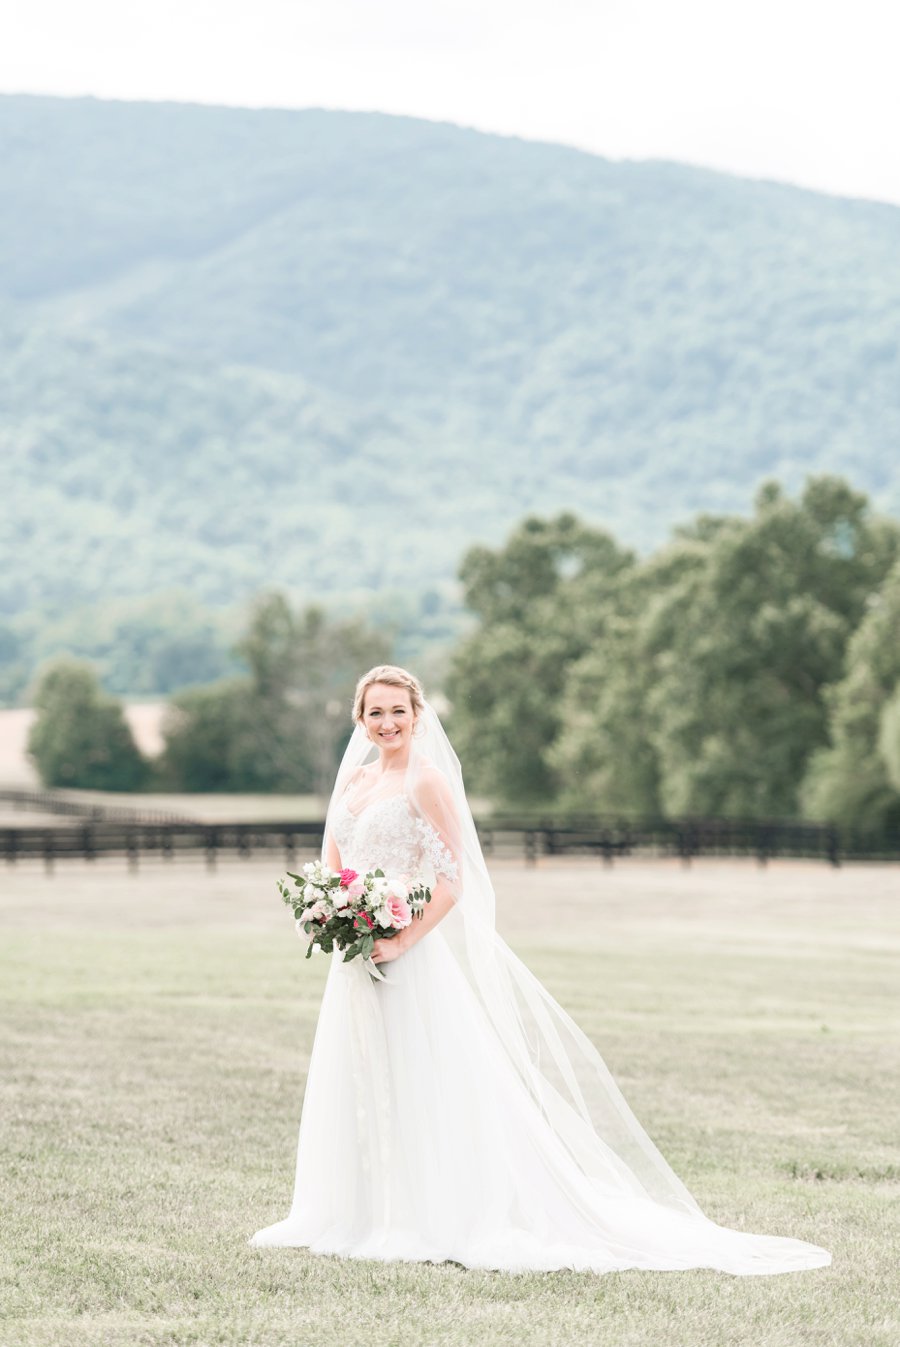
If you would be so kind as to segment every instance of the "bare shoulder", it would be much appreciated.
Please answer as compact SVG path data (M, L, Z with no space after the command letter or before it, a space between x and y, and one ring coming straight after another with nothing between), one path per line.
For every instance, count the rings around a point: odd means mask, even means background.
M417 781L417 793L426 798L434 800L439 800L444 803L452 802L452 791L450 785L445 776L437 767L430 763L424 763L418 772Z
M341 791L341 795L346 795L350 790L361 783L369 782L370 778L370 765L366 764L357 767L351 771Z

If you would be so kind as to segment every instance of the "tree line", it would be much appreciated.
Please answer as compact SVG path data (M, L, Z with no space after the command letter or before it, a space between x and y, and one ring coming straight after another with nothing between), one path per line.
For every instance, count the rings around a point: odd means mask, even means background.
M501 548L469 548L459 572L473 626L452 652L444 689L451 705L449 727L471 788L513 808L596 813L830 818L873 830L900 820L900 523L873 513L867 498L836 477L818 476L793 500L773 481L759 488L750 517L703 514L676 530L668 543L643 559L573 513L524 519ZM155 764L144 763L124 732L121 712L83 666L52 666L38 683L32 751L47 784L113 785L112 761L122 764L115 788L131 790L152 780L170 789L327 790L349 728L346 709L360 670L391 656L388 640L360 620L334 623L317 607L295 614L282 596L262 595L239 648L248 674L176 694L165 719L165 751ZM66 726L84 736L89 704L109 753L108 764L88 763L83 746L53 758ZM70 711L76 671L83 705Z
M29 749L45 786L117 790L216 791L326 793L345 742L353 689L361 669L386 660L391 652L386 637L355 619L331 621L316 604L296 612L280 592L261 594L253 606L247 627L234 652L246 668L246 673L187 688L170 698L162 723L163 751L150 760L137 747L119 700L104 690L91 663L68 656L51 662L37 678L33 701L37 714L29 736Z
M751 517L701 515L645 560L620 547L612 537L567 513L548 520L527 518L500 550L471 549L461 567L466 601L479 625L457 650L448 684L459 751L474 787L519 806L556 806L603 813L753 817L798 816L829 818L875 829L900 820L900 524L872 513L867 499L839 478L810 477L799 499L792 501L774 481L759 488Z

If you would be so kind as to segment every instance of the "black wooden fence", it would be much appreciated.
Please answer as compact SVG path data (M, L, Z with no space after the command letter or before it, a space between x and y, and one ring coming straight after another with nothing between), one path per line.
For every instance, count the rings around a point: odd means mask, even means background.
M784 819L656 818L613 819L591 816L540 821L492 816L478 825L482 844L488 856L513 847L521 848L532 863L542 856L585 854L599 856L609 864L617 857L634 855L678 857L687 864L695 857L753 857L763 865L770 859L781 857L818 859L837 867L843 859L900 861L900 828L875 832L842 828L828 822L814 822Z
M776 857L812 858L837 866L843 858L900 861L900 830L868 833L839 828L831 824L777 820L683 819L640 819L618 820L590 817L545 820L492 816L479 822L479 834L487 856L519 855L532 865L541 857L590 855L611 864L616 858L635 855L679 858L685 864L700 856L752 857L762 864ZM321 845L323 822L206 822L173 818L114 817L115 811L66 825L0 828L0 858L9 863L39 860L49 869L61 859L80 858L89 861L106 856L125 857L134 869L142 859L172 861L175 857L200 856L212 869L220 858L247 858L256 853L280 851L290 866L300 856L313 856Z
M322 836L322 822L267 823L141 822L104 819L72 826L0 828L0 857L11 863L27 860L41 860L49 870L58 860L76 858L92 861L105 856L126 856L131 868L137 868L140 860L159 859L166 861L190 855L204 857L208 866L213 869L220 857L248 858L255 852L281 850L290 865L299 851L314 853L320 848Z

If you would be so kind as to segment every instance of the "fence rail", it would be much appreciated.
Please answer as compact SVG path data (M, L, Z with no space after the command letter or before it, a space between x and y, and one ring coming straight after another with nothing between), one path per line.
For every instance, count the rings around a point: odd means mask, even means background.
M479 835L487 856L519 855L532 865L542 856L592 855L610 864L617 858L634 855L679 857L685 864L700 856L751 856L762 864L776 857L811 858L836 866L844 859L900 861L900 828L875 834L839 828L832 824L769 820L687 819L629 819L577 818L542 820L492 816L479 822ZM247 858L257 852L282 851L287 864L294 864L298 853L314 854L321 845L323 822L205 822L195 820L118 818L112 809L106 815L67 825L0 827L0 858L9 863L41 860L48 870L61 859L79 858L89 861L105 856L124 856L135 869L142 858L168 860L197 854L213 869L221 857Z
M24 811L111 821L155 824L168 823L191 822L190 816L168 811L139 808L71 798L59 792L44 790L33 790L18 788L0 788L0 800Z

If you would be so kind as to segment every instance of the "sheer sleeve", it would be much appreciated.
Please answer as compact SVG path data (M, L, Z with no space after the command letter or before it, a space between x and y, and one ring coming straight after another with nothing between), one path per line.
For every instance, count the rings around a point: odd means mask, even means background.
M435 881L442 881L446 890L458 901L462 895L463 853L460 823L450 786L437 768L428 768L420 774L412 795L412 801L415 812L415 825L419 835L421 850L427 866L434 874Z

